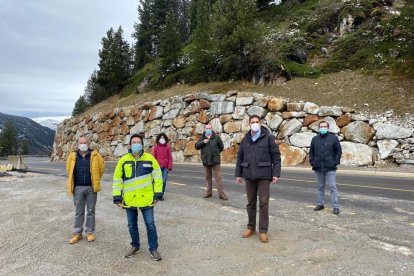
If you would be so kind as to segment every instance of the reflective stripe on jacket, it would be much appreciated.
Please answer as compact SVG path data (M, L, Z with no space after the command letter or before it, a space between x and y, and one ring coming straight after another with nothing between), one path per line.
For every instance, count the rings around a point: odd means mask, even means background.
M113 177L113 201L115 204L122 203L124 208L140 208L153 206L154 199L157 199L162 191L163 181L160 167L154 156L148 153L143 153L137 161L131 153L128 153L119 160L115 169Z
M104 173L104 162L102 157L95 149L91 153L90 164L90 168L93 191L98 193L101 189L100 181ZM67 159L66 164L66 168L68 177L67 186L67 192L69 195L73 195L74 187L74 170L76 162L77 155L76 151L70 153Z

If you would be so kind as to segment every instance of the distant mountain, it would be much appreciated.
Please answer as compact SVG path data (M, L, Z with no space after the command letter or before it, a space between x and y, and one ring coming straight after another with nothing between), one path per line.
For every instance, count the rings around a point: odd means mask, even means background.
M69 116L60 116L42 117L32 118L32 120L38 123L43 126L47 127L55 131L57 130L57 126L64 120L71 117L71 116L67 115Z
M3 129L6 122L11 121L16 129L17 130L19 139L26 139L29 143L29 150L30 154L49 154L52 150L55 135L55 131L47 127L45 127L32 120L29 118L24 117L5 114L0 112L0 129Z

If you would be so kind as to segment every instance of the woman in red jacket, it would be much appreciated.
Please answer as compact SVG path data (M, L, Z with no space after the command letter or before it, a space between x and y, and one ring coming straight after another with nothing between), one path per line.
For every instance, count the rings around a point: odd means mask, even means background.
M152 152L153 155L157 160L161 168L163 181L163 185L162 196L159 200L164 200L164 195L166 187L167 178L168 172L172 170L173 162L172 156L171 149L168 143L170 141L165 133L160 133L156 138L156 145L153 147Z

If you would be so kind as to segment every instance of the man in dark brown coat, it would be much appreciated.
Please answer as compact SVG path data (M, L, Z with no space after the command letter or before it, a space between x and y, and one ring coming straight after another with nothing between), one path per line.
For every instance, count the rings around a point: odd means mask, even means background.
M242 178L245 179L248 204L247 203L248 222L247 229L242 233L243 238L248 238L255 234L256 228L257 197L259 197L259 238L261 242L268 242L269 206L270 182L276 183L280 177L281 167L281 159L278 145L275 142L275 138L266 127L260 125L260 117L256 115L251 115L249 122L251 129L242 140L237 157L236 170L235 174L237 183L242 184Z

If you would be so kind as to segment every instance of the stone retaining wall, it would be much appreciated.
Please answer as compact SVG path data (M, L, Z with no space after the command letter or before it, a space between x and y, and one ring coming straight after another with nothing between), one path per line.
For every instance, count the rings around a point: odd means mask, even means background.
M391 122L391 115L387 114L370 118L356 113L352 108L329 106L319 106L310 102L293 102L256 93L231 91L226 94L210 94L206 92L176 97L166 100L159 100L152 102L143 102L137 105L117 109L104 113L100 112L81 118L77 117L65 120L58 127L53 148L52 160L65 160L70 150L75 148L79 137L84 135L90 138L92 148L96 148L106 160L114 160L127 152L129 139L132 134L145 132L144 146L148 150L154 145L156 135L164 131L170 139L174 160L200 162L199 151L195 150L195 143L203 132L206 123L213 125L213 130L219 132L225 147L221 157L223 163L231 163L235 161L239 144L249 128L248 121L249 115L257 114L274 134L281 150L283 165L299 165L307 162L308 153L311 140L317 134L319 120L327 120L330 125L329 131L337 135L341 142L343 152L341 164L351 166L366 166L390 162L396 162L400 164L414 164L414 125L401 127Z

